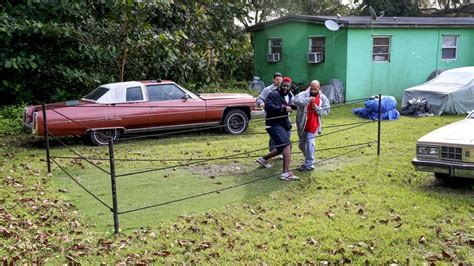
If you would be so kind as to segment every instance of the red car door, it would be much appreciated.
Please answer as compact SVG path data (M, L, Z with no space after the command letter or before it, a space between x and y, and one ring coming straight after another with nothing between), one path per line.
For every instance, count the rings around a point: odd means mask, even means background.
M150 126L153 127L172 126L189 124L202 123L206 121L206 105L204 101L198 97L183 90L174 84L151 84L153 85L146 85L149 99L150 111Z
M125 94L126 102L118 103L117 104L108 106L106 116L106 120L108 120L110 124L117 126L122 126L126 129L148 128L150 125L149 108L148 103L145 98L144 89L140 86L126 88Z

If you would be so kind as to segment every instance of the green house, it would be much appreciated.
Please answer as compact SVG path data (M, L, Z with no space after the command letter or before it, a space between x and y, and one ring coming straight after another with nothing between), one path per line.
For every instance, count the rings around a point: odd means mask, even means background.
M383 17L375 19L368 17L287 16L275 20L248 27L247 31L251 32L254 51L255 73L263 79L266 84L270 84L273 72L282 72L284 76L290 76L294 82L307 82L316 79L327 85L331 79L339 79L344 83L346 101L355 100L378 94L391 95L401 99L404 89L424 83L433 71L466 66L474 66L474 18L420 17Z

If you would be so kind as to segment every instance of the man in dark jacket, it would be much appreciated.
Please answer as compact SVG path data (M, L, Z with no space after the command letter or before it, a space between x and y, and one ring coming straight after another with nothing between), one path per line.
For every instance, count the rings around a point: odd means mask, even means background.
M267 160L279 154L283 154L283 171L279 179L289 181L297 179L299 177L294 176L289 169L289 167L291 156L291 143L290 139L292 126L288 115L294 110L290 106L292 99L292 94L290 93L291 79L286 76L277 90L271 92L268 96L265 103L266 119L265 126L266 124L266 129L272 141L273 145L271 148L271 152L264 156L257 159L256 161L263 166L267 168L272 166Z

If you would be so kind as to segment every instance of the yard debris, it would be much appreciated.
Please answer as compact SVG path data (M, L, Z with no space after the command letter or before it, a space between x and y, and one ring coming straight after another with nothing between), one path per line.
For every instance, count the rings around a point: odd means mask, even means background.
M325 215L328 217L332 219L334 218L336 214L330 210L327 211L323 213L327 214Z
M427 241L426 237L425 236L421 236L419 239L419 243L425 244Z

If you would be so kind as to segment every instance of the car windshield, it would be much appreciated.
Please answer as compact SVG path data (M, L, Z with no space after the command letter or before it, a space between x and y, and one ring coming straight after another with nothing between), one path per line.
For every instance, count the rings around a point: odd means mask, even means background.
M108 89L103 87L99 87L97 88L82 98L91 100L96 101L100 98L106 93L110 90Z

